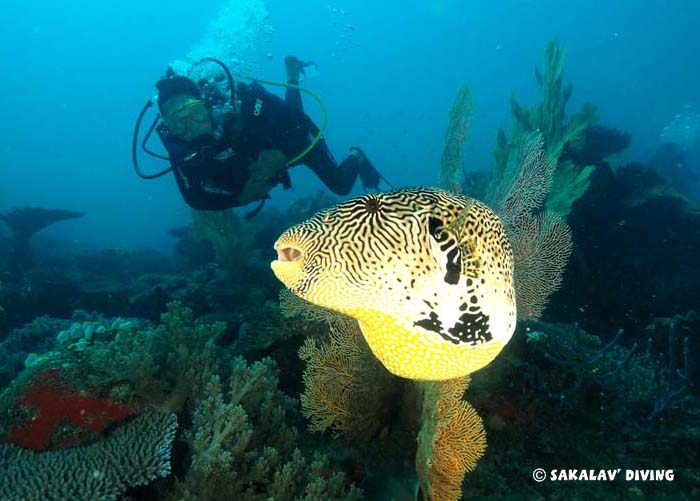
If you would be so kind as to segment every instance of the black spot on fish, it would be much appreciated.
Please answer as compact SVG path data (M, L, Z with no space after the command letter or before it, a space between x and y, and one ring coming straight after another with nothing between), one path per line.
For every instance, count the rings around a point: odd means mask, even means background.
M461 270L462 269L461 256L460 252L455 247L447 253L446 273L444 277L445 282L452 285L456 285L459 281Z
M449 340L455 343L454 338L458 340L456 344L463 343L474 345L484 342L491 341L493 337L489 329L489 316L482 313L470 313L468 312L461 315L453 327L448 329L448 333L452 336Z
M442 222L437 218L433 217L429 217L428 221L429 227L429 234L440 242L443 237L444 239L444 234L439 231L442 227Z
M439 318L435 312L431 312L428 318L419 320L414 322L414 326L421 327L429 331L435 332L443 336L442 331L442 324Z

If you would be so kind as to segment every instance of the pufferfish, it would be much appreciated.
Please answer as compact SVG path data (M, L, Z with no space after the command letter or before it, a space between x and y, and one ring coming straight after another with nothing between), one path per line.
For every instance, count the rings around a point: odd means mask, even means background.
M516 324L513 255L503 224L494 212L477 200L430 188L415 188L360 196L323 211L283 232L274 245L279 258L270 264L274 273L293 293L310 302L355 318L373 354L394 375L416 380L446 380L467 375L489 364L512 337Z

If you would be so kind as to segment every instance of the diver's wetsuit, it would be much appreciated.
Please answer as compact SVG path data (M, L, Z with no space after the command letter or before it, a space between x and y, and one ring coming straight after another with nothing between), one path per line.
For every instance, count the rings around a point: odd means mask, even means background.
M201 210L219 210L244 205L238 197L250 175L250 167L262 150L280 150L286 159L292 159L307 148L318 132L318 128L304 112L300 91L294 88L287 88L285 100L266 91L260 84L238 84L237 93L240 104L240 112L224 126L222 140L216 141L210 137L189 142L183 142L168 134L164 127L159 127L158 132L169 154L177 184L185 201L193 208ZM311 168L330 190L339 195L345 195L350 191L357 177L361 162L368 162L361 157L350 155L338 166L322 137L313 149L292 165L305 164ZM289 188L290 183L286 168L278 173L276 181Z

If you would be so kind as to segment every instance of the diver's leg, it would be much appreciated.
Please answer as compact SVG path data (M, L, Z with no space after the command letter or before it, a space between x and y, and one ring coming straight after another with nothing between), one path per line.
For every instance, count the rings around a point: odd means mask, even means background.
M287 83L295 87L286 87L285 98L286 103L296 110L303 113L303 104L300 90L298 88L300 75L303 70L304 63L294 56L287 56L285 59L285 66L287 77Z
M330 152L325 140L321 139L308 154L303 157L299 162L308 166L321 180L331 191L338 195L347 195L351 190L354 184L358 174L358 167L359 161L357 155L349 155L339 166Z

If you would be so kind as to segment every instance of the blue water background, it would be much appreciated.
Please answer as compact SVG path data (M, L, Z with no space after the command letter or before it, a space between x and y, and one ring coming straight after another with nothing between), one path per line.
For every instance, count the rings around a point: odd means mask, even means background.
M321 93L330 113L326 138L339 161L351 145L361 145L384 175L396 185L432 184L436 181L449 107L458 88L466 82L473 88L474 114L464 159L469 168L490 169L497 126L510 126L509 98L513 92L522 104L531 104L538 96L532 69L541 63L546 40L557 38L568 51L567 81L575 83L570 113L587 100L598 104L601 123L630 131L634 141L626 157L644 159L657 147L661 130L685 104L700 105L700 1L420 1L270 1L266 3L276 32L260 77L284 79L282 59L288 52L317 62L320 73L304 84ZM29 205L87 211L87 217L51 227L44 236L66 238L71 246L152 247L166 249L173 243L166 230L189 222L189 213L171 177L149 182L136 178L130 164L130 141L135 118L143 103L154 94L154 84L169 62L187 54L225 1L45 1L3 0L0 41L0 208ZM323 186L306 168L292 171L293 192L274 191L274 204L282 206ZM318 119L318 108L306 99L308 113Z

